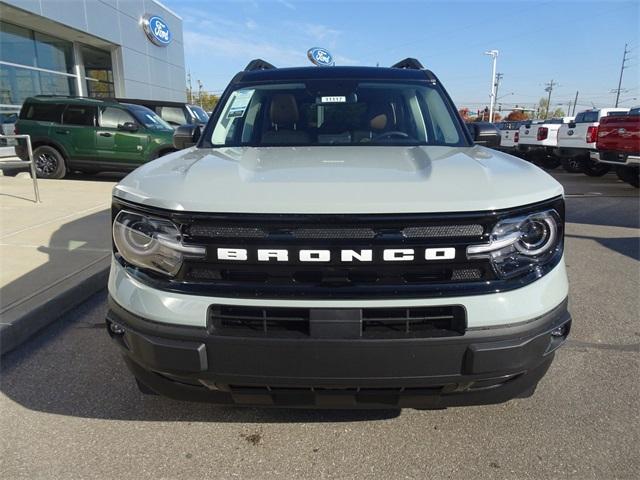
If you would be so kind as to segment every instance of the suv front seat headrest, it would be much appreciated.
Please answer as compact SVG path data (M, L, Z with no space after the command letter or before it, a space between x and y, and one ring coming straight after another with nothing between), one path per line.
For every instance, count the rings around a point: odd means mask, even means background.
M395 115L392 106L388 103L383 103L385 104L372 105L369 112L370 124L371 130L378 131L384 130L389 126L395 126Z
M295 125L299 120L299 114L296 99L292 94L277 94L272 97L270 108L270 117L271 123L277 127L281 127L285 125Z

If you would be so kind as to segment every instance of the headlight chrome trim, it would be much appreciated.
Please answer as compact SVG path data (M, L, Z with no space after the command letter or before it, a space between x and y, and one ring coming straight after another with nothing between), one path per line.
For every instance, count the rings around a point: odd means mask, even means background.
M123 209L115 216L112 226L112 236L116 252L128 263L137 267L170 277L176 276L186 258L204 258L206 254L206 248L202 246L182 244L182 235L178 227L170 220Z

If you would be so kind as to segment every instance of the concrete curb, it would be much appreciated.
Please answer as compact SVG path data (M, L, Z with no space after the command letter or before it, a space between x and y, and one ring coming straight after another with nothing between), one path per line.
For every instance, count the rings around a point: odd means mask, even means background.
M107 255L53 286L38 293L3 313L0 325L0 355L4 355L18 347L42 329L52 323L69 310L85 301L90 296L107 287L110 261L110 255Z

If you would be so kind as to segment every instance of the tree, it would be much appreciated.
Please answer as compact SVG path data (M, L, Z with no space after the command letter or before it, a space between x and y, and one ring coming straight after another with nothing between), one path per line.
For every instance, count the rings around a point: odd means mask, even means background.
M458 112L462 118L464 122L468 122L471 121L469 114L470 112L469 108L465 107L464 107L460 109L459 110Z
M548 102L547 98L542 97L539 101L538 106L538 118L542 119L546 119L547 118L548 108Z
M216 105L220 98L217 95L203 91L201 91L198 99L194 94L194 103L201 105L204 110L208 112L212 111Z
M507 115L506 120L509 121L522 121L527 120L529 119L529 115L523 111L521 110L514 110Z
M539 102L539 109L538 118L544 119L548 118L561 117L565 116L565 112L559 107L552 111L548 111L548 98L541 98Z

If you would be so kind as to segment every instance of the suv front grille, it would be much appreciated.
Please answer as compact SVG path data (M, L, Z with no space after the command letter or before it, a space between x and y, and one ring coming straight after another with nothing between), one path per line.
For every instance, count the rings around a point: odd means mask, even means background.
M345 320L337 322L341 326L334 328L336 323L314 315L314 308L256 307L225 305L213 305L209 311L209 327L211 332L218 335L245 337L312 337L321 335L324 326L328 326L336 335L345 335L350 338L357 337L365 339L398 338L425 338L455 336L463 335L466 327L466 313L462 306L415 307L409 308L379 308L345 309L339 312L346 312Z
M167 211L114 200L113 217L123 208L169 219L179 227L185 244L205 246L207 253L204 259L186 259L177 275L170 279L128 265L131 274L155 288L182 293L224 298L321 300L326 299L429 298L462 296L498 292L521 287L537 279L535 272L525 278L500 279L496 275L489 259L467 259L467 246L488 242L490 233L499 219L523 214L552 206L560 212L564 211L561 198L546 202L502 211L430 214L225 214ZM390 251L408 251L416 254L408 261L396 261L385 254ZM286 258L261 258L259 253L272 250L285 251ZM229 250L242 253L241 257L227 258L219 252ZM311 251L329 255L323 259L303 257ZM368 252L368 258L362 259L362 252ZM351 252L356 252L359 257L354 258Z

